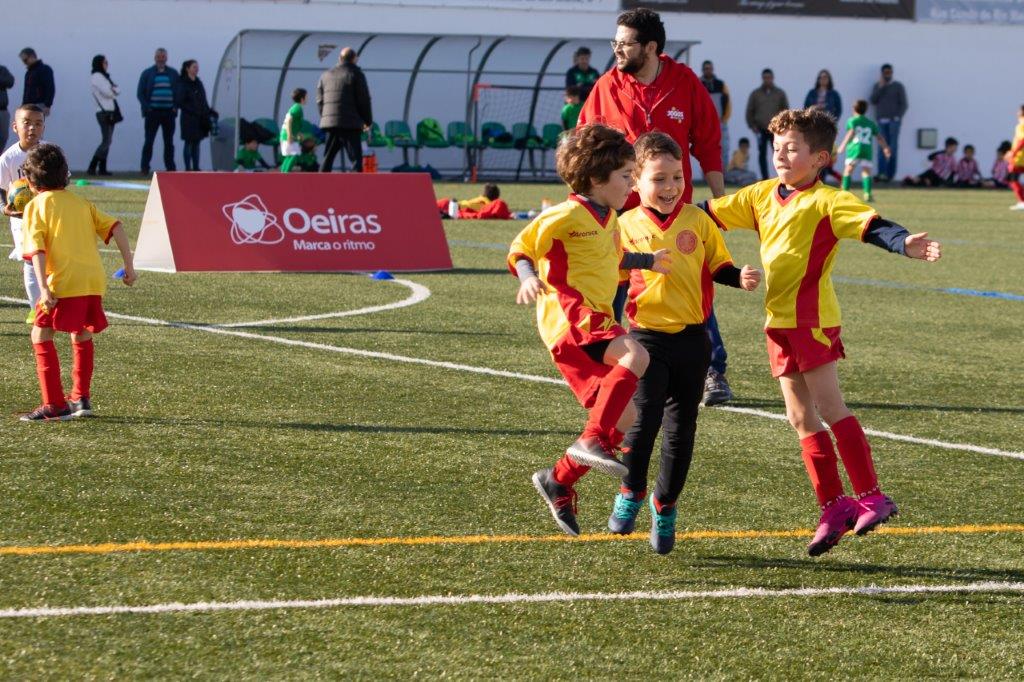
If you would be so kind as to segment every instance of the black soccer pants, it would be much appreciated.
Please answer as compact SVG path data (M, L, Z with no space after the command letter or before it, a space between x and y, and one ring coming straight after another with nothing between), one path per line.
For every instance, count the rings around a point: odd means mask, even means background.
M624 486L635 493L646 490L650 459L659 429L663 431L660 468L654 493L658 501L665 505L674 505L684 486L691 463L699 406L710 361L710 342L704 325L690 325L676 335L634 328L629 334L649 352L650 361L644 376L640 378L634 402L639 414L622 445L629 450L622 459L629 471L622 480Z

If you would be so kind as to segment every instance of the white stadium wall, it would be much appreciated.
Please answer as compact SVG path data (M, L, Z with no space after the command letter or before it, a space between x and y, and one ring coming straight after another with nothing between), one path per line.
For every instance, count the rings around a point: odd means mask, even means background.
M0 60L18 79L11 93L12 109L20 102L24 69L16 56L21 47L31 46L55 72L57 94L45 137L67 149L73 169L84 169L100 137L88 84L91 57L98 52L108 56L112 78L122 87L120 102L126 120L116 128L110 159L111 170L137 171L144 130L134 92L140 71L151 64L154 47L165 46L176 69L184 59L197 59L210 96L225 47L243 29L356 32L534 36L551 38L612 37L617 4L606 0L406 0L402 4L387 2L220 0L35 0L32 13L41 20L19 22L15 39L10 30ZM692 66L710 58L734 95L731 141L750 134L742 120L747 94L759 84L761 68L770 65L794 105L800 105L819 68L830 69L847 110L854 99L868 95L882 62L891 62L908 92L910 104L900 139L900 173L923 171L927 151L915 149L917 128L937 128L940 139L950 135L975 145L983 172L988 170L998 141L1011 137L1017 107L1024 101L1024 72L1017 68L1020 27L871 20L663 13L670 39L699 41L689 56ZM401 117L402 112L386 110L397 97L370 78L379 121ZM430 97L417 90L412 118L432 115ZM453 97L464 97L465 78L453 84ZM210 147L203 145L202 167L210 168ZM160 169L161 143L157 142L153 166ZM305 87L314 89L317 75L311 73ZM311 102L306 111L315 122L315 105ZM438 86L436 97L450 97ZM181 145L175 134L179 167ZM288 88L301 85L289 78Z

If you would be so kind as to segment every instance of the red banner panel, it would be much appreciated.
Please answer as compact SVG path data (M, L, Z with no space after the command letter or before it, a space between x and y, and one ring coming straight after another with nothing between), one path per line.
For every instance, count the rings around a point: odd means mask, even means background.
M429 175L424 174L156 173L151 185L135 256L136 267L146 270L173 271L310 271L433 270L451 269L452 263Z

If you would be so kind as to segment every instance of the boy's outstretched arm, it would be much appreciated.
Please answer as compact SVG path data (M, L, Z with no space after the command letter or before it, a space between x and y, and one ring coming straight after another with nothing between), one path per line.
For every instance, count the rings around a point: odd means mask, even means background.
M939 242L927 238L928 233L926 232L916 234L905 237L905 255L911 258L921 259L930 262L938 261L941 256L941 246Z
M133 257L128 239L119 221L111 230L111 236L120 252L124 265L124 273L122 280L127 286L131 286L137 279L137 274L134 268L133 261Z

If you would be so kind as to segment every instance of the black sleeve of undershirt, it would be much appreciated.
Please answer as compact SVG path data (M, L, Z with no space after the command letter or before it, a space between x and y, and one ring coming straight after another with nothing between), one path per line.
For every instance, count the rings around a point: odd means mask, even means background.
M870 224L864 235L863 241L900 255L905 255L905 239L910 233L905 227L877 216Z
M650 269L654 266L655 259L653 254L648 253L624 252L619 267L624 270L639 269Z
M697 204L696 203L696 207L702 210L706 214L714 220L711 213L708 199Z
M716 272L713 279L716 283L736 288L740 288L740 278L741 270L733 265L725 265Z

